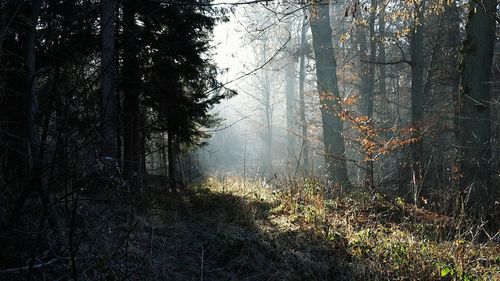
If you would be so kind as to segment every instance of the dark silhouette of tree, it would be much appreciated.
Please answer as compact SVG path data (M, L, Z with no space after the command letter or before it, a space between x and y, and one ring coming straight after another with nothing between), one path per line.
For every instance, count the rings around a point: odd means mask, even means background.
M490 91L491 69L495 40L496 23L493 15L496 10L497 2L492 0L480 2L470 1L468 21L466 25L466 38L463 45L463 55L461 79L462 83L462 89L460 93L459 116L461 154L461 171L462 175L460 185L464 195L464 199L477 213L484 209L491 208L499 188L494 188L491 181L491 168L490 164L491 158L491 122L490 109L491 95Z

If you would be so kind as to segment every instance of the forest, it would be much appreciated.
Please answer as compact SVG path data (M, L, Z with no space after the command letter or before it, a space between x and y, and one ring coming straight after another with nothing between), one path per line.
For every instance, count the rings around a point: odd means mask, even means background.
M499 0L25 0L0 0L0 280L500 280L500 29Z

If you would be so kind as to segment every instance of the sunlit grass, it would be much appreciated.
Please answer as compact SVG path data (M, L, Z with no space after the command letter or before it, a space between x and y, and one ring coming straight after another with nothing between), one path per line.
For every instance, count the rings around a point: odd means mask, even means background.
M240 178L227 178L223 179L210 178L201 186L217 194L231 194L244 200L230 210L231 212L247 214L234 217L244 217L244 223L264 228L266 224L282 231L290 229L312 233L333 251L343 250L348 254L339 256L339 263L347 266L351 277L356 280L500 280L500 246L497 238L480 244L468 238L465 224L450 217L416 208L400 199L390 202L364 192L355 192L333 199L328 199L323 196L324 192L321 181L311 179L303 179L286 186L271 188L258 181L244 181ZM256 202L264 203L271 208L260 210ZM309 243L321 243L316 239L311 239Z

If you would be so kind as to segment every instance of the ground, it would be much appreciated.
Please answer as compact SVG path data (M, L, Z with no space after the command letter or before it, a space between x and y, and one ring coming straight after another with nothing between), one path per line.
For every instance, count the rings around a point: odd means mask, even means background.
M399 199L392 201L372 193L354 192L327 199L322 196L321 182L314 180L299 180L276 189L235 178L220 180L209 177L205 182L173 190L159 184L148 185L132 202L124 197L118 199L111 192L107 199L96 199L95 194L83 194L78 197L66 227L58 232L47 230L38 247L42 253L32 265L31 274L27 266L22 270L0 268L0 280L25 280L30 273L33 280L69 280L76 274L78 280L500 280L500 251L498 234L482 241L477 238L485 229L464 218L454 218L416 208Z

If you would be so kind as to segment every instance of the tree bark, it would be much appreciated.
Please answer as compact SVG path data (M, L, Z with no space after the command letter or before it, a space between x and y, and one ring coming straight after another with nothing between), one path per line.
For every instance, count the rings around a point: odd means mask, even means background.
M115 43L115 20L116 16L115 9L116 9L115 0L101 0L101 27L102 59L101 63L102 73L101 100L101 136L102 140L100 150L100 157L107 162L111 164L113 170L116 163L117 150L116 145L117 119L116 100Z
M335 184L345 188L350 188L351 184L347 175L347 171L345 155L345 148L343 134L343 122L340 117L342 111L341 106L336 71L336 61L335 54L332 42L332 30L330 24L329 5L329 1L321 1L312 6L311 11L312 16L310 22L313 40L313 45L316 62L317 85L319 94L323 129L323 139L325 150L325 157L326 169L330 178Z
M379 88L380 96L385 97L387 93L387 84L386 80L387 76L387 70L386 65L382 64L386 62L386 52L384 40L385 34L385 5L382 0L380 7L379 18L379 33L380 41L378 45L379 58L377 59L382 63L379 67L379 82L380 80Z
M139 63L137 57L138 53L136 37L137 35L137 28L135 18L136 9L135 5L136 1L132 0L125 0L123 4L123 29L122 42L125 42L123 48L123 73L122 80L124 98L123 103L123 128L124 164L123 162L124 173L131 184L136 186L140 183L139 176L140 170L141 146L139 122L139 89L140 77L138 77L139 70L138 67Z
M32 165L34 173L33 178L34 183L38 188L40 192L40 195L46 206L48 206L48 193L47 193L45 181L42 176L41 158L40 151L40 134L39 130L40 126L40 113L36 80L36 56L35 52L36 32L36 28L41 8L41 0L33 0L32 3L30 19L30 27L27 38L27 52L26 56L27 68L27 88L28 100L27 105L29 108L29 116L30 144L31 156L33 163Z
M168 173L171 184L175 187L176 183L176 178L177 170L176 165L175 146L174 135L173 133L170 129L167 133L167 144L168 164Z
M263 159L263 167L265 171L269 172L272 168L272 158L273 160L272 151L273 127L273 120L272 122L273 115L271 95L271 84L269 75L269 71L267 69L263 69L264 73L263 89L262 94L262 99L264 108L266 132L264 138L264 146L265 144ZM268 39L264 37L263 48L263 61L267 61L268 59L267 49L268 47L267 41Z
M0 101L0 124L4 133L0 134L1 138L1 142L6 144L0 151L4 160L2 164L2 168L3 180L11 185L24 185L26 181L30 178L30 169L29 138L30 134L29 125L29 112L30 108L28 96L26 92L27 78L26 70L27 34L30 28L27 22L29 16L30 6L26 3L22 3L20 7L18 2L10 1L5 4L5 8L2 14L4 21L4 27L19 32L3 32L3 38L1 38L3 52L1 56L2 62L2 75L0 76L2 89L2 98ZM11 23L7 27L7 22Z
M368 94L367 114L369 126L373 126L374 122L373 117L374 107L375 85L375 64L371 63L369 67L369 86L367 94ZM370 14L369 23L370 47L370 61L373 62L376 60L376 53L375 30L375 20L377 9L377 0L371 0ZM367 170L365 176L365 182L369 187L374 188L374 169L373 156L372 151L368 151L367 158Z
M375 20L377 9L377 0L371 0L370 12L369 25L370 51L370 61L373 62L376 60L376 54L375 31ZM374 100L375 82L375 64L370 62L369 69L369 80L368 89L367 96L368 94L367 105L367 116L371 122L373 117L374 103L373 98Z
M423 186L422 180L423 174L423 148L421 131L421 127L423 119L424 85L424 64L423 41L423 21L425 1L414 4L415 14L412 33L410 39L411 65L411 117L413 133L411 137L415 139L411 146L411 179L413 191L413 200L416 205L420 205L421 196L427 196L424 190L422 190Z
M304 19L302 24L301 33L300 49L299 68L299 109L300 119L301 133L302 143L301 147L302 166L305 173L309 164L308 137L308 132L306 115L305 102L304 88L305 84L305 62L307 42L306 43L307 23L306 12L304 8Z
M475 1L470 1L470 10L466 30L466 38L463 45L462 80L462 91L460 95L460 123L461 163L461 170L462 176L460 185L465 197L464 199L476 213L480 213L493 206L498 190L491 185L491 171L490 162L492 157L490 144L491 128L490 109L491 95L490 90L491 70L495 39L495 32L496 24L492 14L496 12L496 0L483 0L481 6Z
M369 49L367 42L367 36L363 26L358 26L358 40L359 44L361 65L360 68L361 72L360 75L361 81L360 85L361 105L363 108L362 112L368 119L368 125L372 125L374 123L373 116L374 105L375 77L376 46L375 37L375 19L377 7L377 3L376 0L371 0L369 19ZM364 186L373 187L374 183L372 152L368 150L364 156L366 161ZM356 15L361 17L361 10L357 8L358 14ZM367 135L363 135L362 138L371 138Z
M290 164L295 151L295 121L294 123L295 105L296 77L295 73L296 65L296 61L294 55L294 50L296 46L293 39L290 39L288 46L289 53L288 54L286 69L285 88L286 110L286 116L287 138L287 160ZM289 26L291 31L291 23Z
M25 113L24 119L26 123L23 135L27 136L29 151L25 156L32 159L25 159L30 170L27 175L30 181L26 182L17 200L9 222L15 224L21 215L21 211L28 197L34 190L38 191L45 208L50 208L46 179L42 176L42 167L40 151L40 135L39 131L40 127L39 108L36 80L36 56L35 52L36 32L36 28L41 8L41 0L34 0L31 4L28 20L23 28L25 32L25 44L24 54L25 68L24 99L25 103L23 112ZM52 224L55 221L50 220Z

